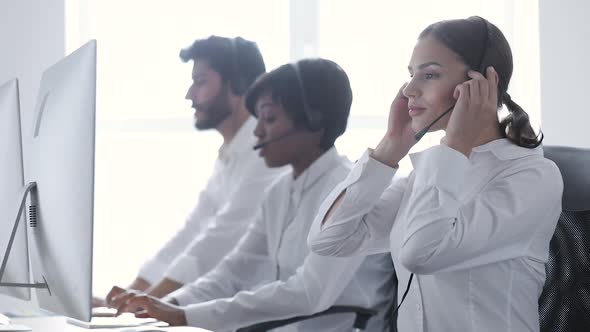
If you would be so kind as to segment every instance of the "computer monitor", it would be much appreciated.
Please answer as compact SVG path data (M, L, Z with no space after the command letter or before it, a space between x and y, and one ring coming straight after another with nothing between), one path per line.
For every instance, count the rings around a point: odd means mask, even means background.
M93 226L95 149L96 60L96 41L92 40L45 71L42 77L37 99L31 136L24 139L30 149L26 166L25 183L36 183L36 189L31 192L30 201L33 211L28 230L32 275L36 283L46 282L49 288L36 290L39 306L54 313L85 321L91 321Z
M22 193L24 183L23 174L23 164L21 134L20 105L19 98L18 79L13 79L0 86L0 224L0 264L4 263L4 255L7 251L8 245L14 224ZM3 269L0 265L1 282L17 283L29 280L29 265L26 235L26 226L22 215L19 219L19 224L11 247L10 254L7 258ZM26 300L30 300L30 289L21 287L0 287L0 293Z

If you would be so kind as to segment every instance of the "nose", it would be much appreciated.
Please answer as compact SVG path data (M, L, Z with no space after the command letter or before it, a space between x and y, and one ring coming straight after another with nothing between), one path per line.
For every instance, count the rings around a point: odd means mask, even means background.
M415 81L415 77L413 77L408 83L405 87L402 92L405 97L407 98L416 97L419 95L420 91Z
M185 98L187 100L193 101L193 95L194 85L191 85L188 89L186 93Z
M264 137L264 129L262 125L262 121L259 119L258 118L253 134L260 139Z

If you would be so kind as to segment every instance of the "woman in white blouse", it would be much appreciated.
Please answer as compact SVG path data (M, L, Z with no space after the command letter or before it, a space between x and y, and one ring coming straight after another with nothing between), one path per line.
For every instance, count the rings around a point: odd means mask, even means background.
M562 180L557 165L543 157L541 141L531 127L526 113L512 100L507 91L513 68L511 50L503 34L495 25L480 17L471 17L466 19L442 21L430 25L420 34L409 63L410 81L401 88L391 106L386 134L374 150L368 150L356 164L347 177L327 198L313 224L308 243L312 251L322 255L351 256L391 251L399 282L397 321L399 331L539 331L538 301L545 279L544 265L548 256L548 248L561 210ZM420 131L445 130L446 135L439 145L410 156L414 169L408 178L392 181L398 164L420 137ZM499 122L497 111L504 104L511 113Z

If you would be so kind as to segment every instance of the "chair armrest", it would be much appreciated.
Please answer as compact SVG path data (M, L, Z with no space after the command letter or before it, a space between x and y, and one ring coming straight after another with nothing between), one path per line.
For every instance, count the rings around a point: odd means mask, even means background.
M355 313L356 316L353 327L359 329L363 330L366 328L368 320L373 316L377 314L378 311L354 306L344 306L340 305L338 306L333 306L326 310L318 313L307 316L301 316L280 320L264 322L238 329L237 332L265 332L269 330L301 321L321 316L343 313Z

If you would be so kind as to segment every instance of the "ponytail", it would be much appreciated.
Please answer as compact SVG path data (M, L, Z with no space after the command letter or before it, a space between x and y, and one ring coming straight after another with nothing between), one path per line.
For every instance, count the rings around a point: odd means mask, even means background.
M543 140L544 136L541 131L538 136L535 133L530 123L528 114L516 103L513 101L508 93L504 92L502 96L502 101L507 107L510 113L507 117L500 122L500 131L505 134L507 138L515 144L522 147L531 149L539 146Z

